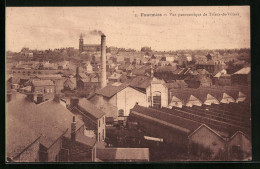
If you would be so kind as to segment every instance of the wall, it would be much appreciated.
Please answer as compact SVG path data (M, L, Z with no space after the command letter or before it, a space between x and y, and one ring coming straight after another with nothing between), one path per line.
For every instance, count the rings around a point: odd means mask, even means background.
M187 135L183 133L165 126L165 125L152 121L149 119L144 118L133 114L130 118L132 119L130 120L138 123L138 127L143 131L153 137L163 138L164 142L168 143L172 143L176 144L180 146L187 147L188 145L188 139Z
M106 133L105 124L106 126L105 121L105 116L103 116L97 120L98 124L97 122L98 126L98 131L97 132L98 134L97 135L98 141L104 141L106 137ZM102 132L104 129L104 140L102 137ZM98 136L99 138L99 132L100 134L100 139L102 140L99 140ZM100 121L100 125L99 127L99 123Z
M168 105L168 88L162 84L155 83L154 84L152 80L151 86L147 87L146 91L147 97L148 99L149 97L153 98L153 93L156 92L160 92L161 94L161 106L163 107L167 107ZM149 104L149 101L147 106L150 106L151 105L151 101Z
M55 141L55 142L52 146L48 148L47 153L48 151L48 162L54 162L56 161L56 157L58 157L62 144L62 137L59 138L59 139Z
M39 141L37 141L34 143L25 151L16 159L14 159L14 161L21 162L38 162L39 160Z
M252 154L251 155L252 151L252 145L250 140L241 133L240 132L238 133L229 141L228 146L229 152L231 157L229 158L232 158L231 153L232 146L240 146L241 149L243 153L243 157L245 158L249 155L250 157Z
M118 109L118 110L123 109L124 111L124 116L129 116L130 111L135 105L137 103L142 106L146 106L146 94L143 93L130 87L126 87L126 88L116 94L118 95L114 96L116 97L116 105Z
M190 141L196 143L197 143L206 148L210 148L213 152L213 153L212 157L214 158L216 156L220 149L223 150L225 150L225 141L218 136L206 127L204 126L202 126L199 130L195 131L197 132L195 133L189 137Z

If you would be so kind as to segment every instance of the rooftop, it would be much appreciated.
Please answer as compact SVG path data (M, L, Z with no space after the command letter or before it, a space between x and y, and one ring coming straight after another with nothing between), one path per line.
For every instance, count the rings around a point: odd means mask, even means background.
M245 67L247 68L243 68L233 74L249 74L251 72L251 68L249 67Z
M126 83L122 83L122 84L118 86L116 85L109 85L101 89L96 92L98 95L101 95L109 98L113 96L122 90L129 86L130 85Z
M33 86L53 86L51 85L55 86L54 85L53 81L49 80L35 80L33 81L32 82Z
M93 104L89 101L87 99L83 98L84 99L79 99L79 101L78 106L85 110L88 113L96 119L98 119L105 115L105 113L100 109Z
M57 102L51 100L37 105L27 100L25 95L17 93L15 98L12 99L12 101L6 104L6 111L7 109L6 118L11 119L17 121L19 118L20 124L27 124L29 128L33 129L36 134L41 134L42 136L40 140L41 144L48 148L55 141L65 133L67 137L70 137L70 133L65 131L70 131L71 123L73 118L73 114L61 104ZM80 119L76 117L77 129L81 127L84 123ZM7 121L7 126L9 125L10 121ZM11 134L18 134L15 131ZM8 142L11 138L7 137ZM22 125L18 127L23 127Z

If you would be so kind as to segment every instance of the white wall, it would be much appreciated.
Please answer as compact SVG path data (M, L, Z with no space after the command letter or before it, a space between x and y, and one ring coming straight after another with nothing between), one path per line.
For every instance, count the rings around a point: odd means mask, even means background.
M113 97L116 97L117 105L118 110L123 109L124 111L124 116L129 116L130 110L131 109L134 107L137 102L138 102L138 105L145 106L147 105L146 96L145 94L141 92L130 87L126 87L126 88L119 92Z
M146 92L147 96L148 97L146 98L151 97L152 100L153 98L153 93L156 92L160 92L161 94L161 106L166 107L168 106L168 89L167 87L162 84L164 83L159 83L156 79L152 81L151 86L147 87ZM147 103L148 105L146 106L150 106L151 104L152 103Z

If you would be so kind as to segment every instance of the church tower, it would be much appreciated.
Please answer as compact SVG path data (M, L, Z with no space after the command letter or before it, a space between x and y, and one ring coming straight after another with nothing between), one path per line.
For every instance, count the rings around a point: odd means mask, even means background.
M84 45L83 40L83 35L81 33L79 41L79 53L82 53L83 51L83 43Z

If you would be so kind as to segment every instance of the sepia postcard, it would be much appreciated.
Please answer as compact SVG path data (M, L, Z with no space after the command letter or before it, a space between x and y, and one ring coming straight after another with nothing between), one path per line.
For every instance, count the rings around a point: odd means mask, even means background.
M6 163L78 162L165 162L188 161L252 161L251 104L251 60L250 37L250 6L162 6L160 7L6 7L6 113L6 155Z

